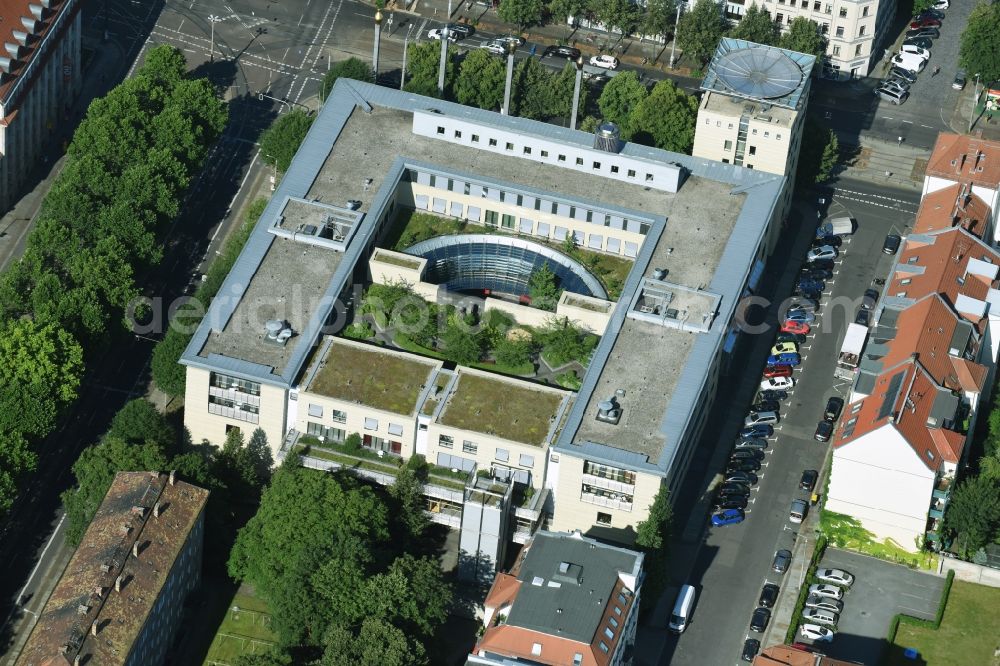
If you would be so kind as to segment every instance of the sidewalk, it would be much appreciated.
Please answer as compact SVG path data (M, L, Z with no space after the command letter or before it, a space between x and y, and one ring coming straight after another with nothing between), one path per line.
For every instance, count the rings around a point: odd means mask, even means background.
M883 184L918 190L922 189L923 179L929 153L926 149L910 146L906 142L900 143L865 137L860 137L860 145L855 145L853 135L850 144L840 143L841 154L850 155L839 174L848 177L870 181L874 184ZM837 137L843 142L843 137Z

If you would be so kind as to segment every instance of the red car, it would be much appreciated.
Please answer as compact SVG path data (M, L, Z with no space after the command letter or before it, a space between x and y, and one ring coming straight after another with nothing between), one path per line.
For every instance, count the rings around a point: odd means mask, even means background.
M810 325L803 323L789 320L784 322L780 328L781 332L788 333L802 334L804 335L810 333Z
M912 21L909 25L910 29L929 28L937 28L941 27L941 21L929 16Z
M767 378L782 377L790 377L792 374L792 367L788 365L776 365L766 367L763 373L763 377Z

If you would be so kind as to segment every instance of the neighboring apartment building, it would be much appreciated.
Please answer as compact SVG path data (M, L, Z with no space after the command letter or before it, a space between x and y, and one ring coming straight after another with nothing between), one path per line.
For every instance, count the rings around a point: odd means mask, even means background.
M1000 142L983 139L980 131L973 135L963 135L951 133L940 133L926 167L922 193L924 201L930 200L936 193L933 206L952 207L954 217L980 219L983 231L973 233L992 243L1000 243L1000 231L996 228L994 217L1000 203Z
M784 32L796 17L802 16L815 22L828 43L826 56L822 64L822 75L827 78L850 79L869 75L880 61L886 44L891 43L890 34L891 25L898 4L894 0L724 0L726 16L736 23L745 12L746 8L755 4L764 8Z
M187 367L185 422L194 439L222 443L229 428L264 429L278 460L305 436L335 440L357 430L368 447L390 457L424 453L430 462L461 471L474 469L539 490L557 530L576 529L629 543L660 486L678 487L698 442L722 371L739 355L740 330L735 316L740 296L756 288L780 230L780 201L788 186L786 177L620 142L610 126L593 135L343 79L338 82L181 360ZM567 289L555 310L602 335L576 394L463 367L445 370L438 361L328 338L344 325L364 283L404 277L424 299L454 304L454 289L521 294L533 268L547 263ZM398 213L426 211L490 232L439 236L394 253L387 241ZM579 247L614 255L634 264L615 301L584 265L553 249L571 235ZM502 309L523 324L536 325L540 310L488 297L480 307ZM399 386L389 386L395 378L376 369L399 366ZM514 528L524 542L526 524L519 516Z
M4 0L0 5L0 39L5 47L0 58L0 212L6 211L16 203L30 173L39 159L56 126L67 118L69 109L79 90L81 82L81 0Z
M815 57L742 40L723 38L717 48L701 86L703 92L699 108L693 152L695 156L786 176L789 182L782 201L782 216L790 204L801 143Z
M801 650L785 645L773 645L762 650L754 659L753 666L853 666L861 662L850 662L826 656L819 652ZM810 650L816 649L811 647Z
M559 533L539 531L524 549L509 573L498 575L484 602L484 630L467 662L467 666L565 665L582 666L623 666L631 663L639 612L640 593L643 580L643 554L607 545L575 533Z
M164 661L182 616L185 599L200 584L204 529L204 509L210 492L175 479L175 475L152 472L119 472L40 615L16 663L20 666L45 666L53 664L116 666L156 666Z

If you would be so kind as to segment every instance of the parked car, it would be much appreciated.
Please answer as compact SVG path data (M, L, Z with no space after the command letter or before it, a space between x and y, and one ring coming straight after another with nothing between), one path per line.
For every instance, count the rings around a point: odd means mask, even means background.
M882 248L882 252L889 255L894 255L898 250L902 240L900 235L896 234L888 234L885 238Z
M714 509L712 510L719 511L729 509L746 509L748 502L748 498L734 495L716 497L714 504Z
M813 490L818 479L818 471L813 469L808 469L803 471L799 483L799 488L808 492Z
M805 638L818 642L831 642L834 636L834 631L816 624L808 623L804 623L800 625L799 632Z
M795 380L791 377L776 377L764 378L760 383L760 389L764 391L769 390L787 390L794 387Z
M797 289L794 295L800 297L808 302L818 303L822 297L822 293L814 291L805 291ZM818 304L817 307L818 310Z
M814 434L814 439L820 442L828 442L833 432L834 428L832 423L826 420L818 421Z
M839 416L844 406L844 402L842 398L835 396L829 398L824 409L823 419L834 423Z
M796 283L796 288L805 291L817 291L821 292L825 289L825 284L822 280L806 279L801 279Z
M776 365L772 366L767 366L763 372L763 377L767 378L790 377L792 374L792 370L791 366L785 365Z
M759 461L748 459L742 459L738 460L731 460L727 462L726 471L729 472L737 471L752 472L757 472L761 469L761 464Z
M775 604L779 594L780 590L779 586L772 583L765 583L761 590L758 601L758 606L768 608L772 608Z
M812 248L807 254L806 261L811 262L822 259L835 259L838 255L837 249L829 245L823 245L823 246Z
M806 336L802 334L781 332L776 335L776 342L781 343L791 343L796 345L796 352L799 344L803 344L806 340Z
M801 616L805 621L821 625L835 626L839 618L838 614L815 608L805 608Z
M760 641L753 638L747 638L744 643L741 655L741 660L745 662L752 662L759 651L760 647Z
M736 442L733 448L734 451L750 449L755 449L764 450L768 448L768 443L766 439L760 438L743 438Z
M903 41L902 45L912 45L927 49L931 48L933 43L931 39L924 37L915 37Z
M933 3L932 8L936 10L942 10L950 8L950 0L937 0Z
M483 44L481 47L494 55L506 55L507 51L506 46L502 43L496 40L492 40Z
M797 353L781 353L783 354L770 355L767 360L767 365L774 366L786 365L794 367L798 366L801 362L801 356Z
M759 607L753 612L750 624L750 630L758 632L763 632L766 628L770 620L771 612L769 609L763 607Z
M899 72L907 72L899 68L893 68L888 77L883 84L883 88L893 83L903 86L908 91L913 82L902 76Z
M849 588L854 582L854 576L844 570L831 568L826 568L822 569L818 569L815 574L817 579L825 583L829 583L844 586Z
M753 411L761 412L764 411L772 411L777 412L780 408L780 404L775 400L761 399L754 403L752 406Z
M800 269L800 279L826 280L832 278L833 274L831 270L817 267L815 262Z
M899 93L909 93L910 84L909 83L896 78L892 78L883 82L881 86L876 90L884 90Z
M941 21L935 18L929 16L925 16L914 20L910 22L909 27L910 29L931 28L940 28L941 24Z
M866 310L862 308L859 308L854 323L865 326L870 326L870 311Z
M803 294L794 294L789 300L789 311L794 310L802 310L811 313L817 312L820 308L819 299L810 297Z
M942 21L945 17L945 13L937 9L929 8L920 12L914 16L912 20L920 19L929 17L930 18L934 18Z
M526 42L522 37L515 35L504 35L498 37L493 40L498 43L503 44L513 43L517 47L521 46Z
M808 512L808 504L805 500L799 499L792 499L789 516L789 521L796 524L799 524L803 522Z
M724 494L737 494L750 495L750 488L748 484L739 482L725 482L717 488L717 493Z
M744 510L738 509L727 509L712 515L711 521L714 526L723 526L741 523L745 518Z
M568 60L577 60L581 54L580 50L576 48L562 45L556 46L547 46L543 53L543 57L547 57L551 56L564 58Z
M873 310L877 304L880 294L878 290L870 288L864 291L864 293L862 298L861 307L867 310Z
M798 353L798 345L793 342L778 341L771 349L771 354L776 355L784 353Z
M793 319L787 319L783 323L780 329L782 333L790 333L803 335L807 335L810 331L810 326L805 322L797 321Z
M739 438L756 438L769 437L773 435L773 426L769 424L756 424L751 426L747 426L741 429L739 433ZM774 398L761 396L762 399L775 400L778 398Z
M891 61L892 65L897 66L903 69L919 73L926 67L927 60L913 54L906 53L902 53L894 56Z
M785 390L766 389L759 391L758 397L762 399L771 399L780 401L788 398L788 394Z
M966 82L966 73L964 69L958 69L952 83L952 88L957 90L961 90L965 88Z
M617 68L619 64L618 59L610 55L603 54L599 55L595 55L589 59L589 64L592 66L613 70Z
M909 92L902 89L902 91L895 87L889 86L883 86L875 89L874 94L884 101L886 101L894 105L900 105L906 102L909 96Z
M926 60L929 60L931 56L931 52L927 49L911 44L902 44L900 48L900 53L906 53L916 55Z
M843 598L844 592L842 588L829 584L811 584L807 594L812 595L840 600Z
M838 249L843 244L843 240L840 235L831 234L827 234L823 236L816 238L811 241L810 247L814 248L823 246L824 245L829 245Z
M773 411L751 411L745 418L745 426L748 426L758 424L776 424L779 420L779 416L777 412Z
M809 312L801 308L791 308L785 313L785 321L794 321L805 324L812 324L815 320L815 315L811 312Z
M744 460L763 460L765 454L763 450L758 448L744 448L739 450L735 450L730 454L729 461Z
M428 39L439 40L443 39L444 35L444 28L435 28L428 31L427 36ZM460 39L458 35L452 32L448 36L448 42L456 42Z
M725 475L725 482L735 482L750 485L756 485L758 481L757 475L749 472L732 472Z
M838 614L842 612L844 605L842 601L815 595L808 595L804 604L806 608L814 608Z
M777 551L776 550L772 563L772 571L773 571L779 574L784 574L790 565L792 555L790 551L786 549L782 549Z
M910 39L917 37L921 37L933 39L936 39L940 37L940 31L936 28L920 28L918 29L913 29L907 30L904 34L905 38Z
M447 27L451 33L457 35L461 40L469 37L475 32L475 28L471 25L459 23L449 23Z

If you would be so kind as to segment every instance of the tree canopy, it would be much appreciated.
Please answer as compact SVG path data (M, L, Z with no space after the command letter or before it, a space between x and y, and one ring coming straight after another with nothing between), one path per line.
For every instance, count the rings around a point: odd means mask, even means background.
M961 37L959 61L970 77L978 74L983 81L990 82L1000 79L1000 48L996 48L1000 41L1000 3L980 3L972 10Z
M780 28L763 7L752 4L746 11L735 28L731 31L731 37L767 45L776 45L779 37Z
M632 128L634 141L675 152L690 153L693 144L698 108L698 100L678 87L669 79L664 79L656 84L650 93L633 109L630 124Z
M606 84L598 100L598 105L604 120L613 122L617 124L624 140L631 140L635 130L633 123L632 113L648 95L646 87L639 81L637 74L633 71L626 71L615 76Z
M543 6L542 0L501 0L497 12L498 16L504 21L516 25L520 31L529 26L534 25L540 22L542 16Z
M677 45L682 51L703 65L711 58L725 30L725 23L719 5L713 0L698 0L694 7L682 14L675 38Z
M260 145L261 155L265 163L276 167L281 172L287 171L295 154L303 141L315 118L300 109L295 109L281 116L265 131L261 137Z
M963 556L968 557L987 544L1000 539L1000 493L997 488L996 480L984 475L968 477L956 487L947 508L944 519L945 529L957 536L957 544L959 551Z
M409 92L432 97L441 97L437 86L439 73L441 44L437 41L432 40L409 45L406 68L407 80L404 85L404 89ZM453 47L449 46L447 50L445 73L445 93L448 94L451 90L457 74L456 56L457 50Z
M320 89L320 99L325 102L337 79L342 77L370 83L374 83L374 73L371 65L355 57L351 57L333 64L323 78Z
M468 52L463 59L454 86L454 96L459 103L489 110L498 110L502 104L505 81L505 61L496 57L483 49L475 49Z
M792 21L787 30L778 41L778 45L782 48L822 58L826 51L827 41L823 36L817 23L803 16L797 16Z
M796 186L802 188L808 188L815 184L824 182L830 178L839 159L839 145L837 137L833 130L812 116L807 116L803 130L803 137L796 176Z
M558 286L556 275L546 262L532 271L529 277L528 286L529 295L533 306L545 310L554 311L562 291Z

